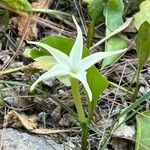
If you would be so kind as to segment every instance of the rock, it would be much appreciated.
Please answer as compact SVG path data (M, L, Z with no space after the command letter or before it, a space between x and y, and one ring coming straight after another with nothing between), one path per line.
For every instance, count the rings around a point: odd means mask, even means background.
M133 141L135 140L135 126L131 126L124 125L120 126L113 134L113 137L121 138Z
M63 144L57 144L53 139L52 141L51 137L46 136L42 136L31 134L30 134L13 129L9 128L11 129L4 129L0 130L0 136L2 143L3 150L52 150L56 149L58 150L62 150L64 149Z

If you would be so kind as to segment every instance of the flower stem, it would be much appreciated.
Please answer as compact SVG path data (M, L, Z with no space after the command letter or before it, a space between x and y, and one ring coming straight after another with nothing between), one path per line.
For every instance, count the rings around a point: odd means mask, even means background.
M79 121L84 123L85 121L86 123L85 113L84 115L83 107L81 101L79 89L79 81L76 79L71 77L71 81L70 79L71 83L72 93L74 102L79 116Z
M87 48L89 49L91 47L93 39L94 33L94 27L95 25L94 21L91 20L88 27L87 40L86 44L87 42Z
M80 124L82 129L81 138L81 150L87 150L88 146L87 147L88 143L87 141L88 137L88 130L87 123L88 125L87 118L85 116L81 100L80 96L79 87L79 81L76 79L71 77L70 81L71 81L72 94L73 96L74 101L79 117Z
M81 140L81 150L87 150L88 148L88 143L87 139L88 141L89 130L87 126L88 124L87 123L83 125L82 123L82 127Z

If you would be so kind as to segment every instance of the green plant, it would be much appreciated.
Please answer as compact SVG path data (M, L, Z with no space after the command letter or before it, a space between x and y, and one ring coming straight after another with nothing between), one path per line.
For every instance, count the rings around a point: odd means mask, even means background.
M0 0L0 1L4 3L9 7L14 9L18 11L24 11L30 13L28 14L32 14L32 8L29 2L27 1L29 0Z
M82 0L87 3L88 7L88 11L90 18L87 35L87 48L89 48L91 47L94 35L94 29L96 24L97 24L101 21L105 20L106 31L106 35L104 36L108 37L109 35L123 24L124 5L124 4L123 0L108 0L107 2L104 0ZM127 41L124 38L119 36L120 35L116 35L106 40L105 45L105 51L114 51L126 48L128 45ZM120 54L109 57L108 57L103 60L102 67L104 67L113 63L119 58L120 58Z
M139 13L138 11L134 16L134 25L137 30L139 30L140 26L146 21L150 23L150 14L149 10L150 6L150 1L149 0L145 0L140 4L139 8L140 7Z
M87 37L87 41L86 44L87 48L90 48L92 44L94 33L94 28L96 23L103 20L103 10L105 5L104 0L83 0L83 2L87 3L88 11L90 18L88 29ZM100 7L97 7L98 6Z
M124 5L124 4L123 0L108 0L108 1L104 10L105 21L106 31L105 36L107 37L113 32L120 27L123 23ZM128 44L125 38L125 35L124 37L118 34L114 36L105 41L105 51L113 51L126 48L128 47ZM113 55L115 56L105 58L102 63L102 67L108 66L109 65L113 63L120 57L119 53L118 55Z
M82 136L81 149L83 150L87 149L88 128L88 124L91 122L93 115L94 106L96 105L97 100L93 100L98 97L101 90L98 86L96 87L91 84L96 84L93 81L92 77L94 74L99 81L97 74L94 70L88 74L88 70L96 63L105 58L113 55L125 52L125 50L121 50L113 52L98 52L94 54L82 58L84 48L83 45L83 41L82 32L79 26L74 17L73 18L74 22L77 28L77 37L69 53L69 57L66 53L64 53L57 49L52 47L47 44L40 42L29 42L27 43L34 44L43 48L51 54L54 58L56 62L49 70L38 78L33 84L30 89L31 92L34 89L38 83L44 80L54 77L67 77L67 79L70 84L72 89L72 93L74 101L77 111L82 130ZM86 117L80 96L79 81L83 84L84 87L87 94L88 104L88 116ZM104 90L107 86L107 81L105 81L102 76L100 79L103 83L100 84L105 84ZM61 80L62 82L62 78L58 78ZM92 76L91 75L90 73L92 73ZM65 47L62 48L65 49Z
M145 103L142 102L145 102L150 96L150 92L149 92L140 98L138 100L137 97L139 89L139 82L140 72L148 60L150 56L150 38L149 40L150 32L150 24L146 21L140 26L135 42L136 40L136 48L138 59L137 69L130 85L128 89L130 90L132 84L135 79L136 81L136 87L132 100L134 103L132 104L122 112L120 110L120 113L114 122L114 125L113 125L111 130L109 136L106 136L105 140L103 142L102 150L105 150L107 145L110 138L110 135L120 126L132 117L143 107ZM143 117L143 124L140 126L139 122L138 122L141 118L140 114L137 118L137 125L138 129L137 134L136 149L139 149L139 147L143 149L144 149L141 144L140 146L139 140L143 145L149 145L145 139L144 138L142 142L141 133L142 135L142 137L148 137L145 131L142 128L142 131L140 131L142 125L145 126L147 126L148 122L147 124L145 123L147 119ZM119 119L124 116L125 116L125 119L120 123L119 124ZM130 115L127 115L128 114ZM139 134L141 135L138 135Z
M87 5L88 9L88 13L90 17L89 25L88 28L87 39L86 44L87 48L90 48L92 44L94 33L94 28L96 23L103 20L103 10L105 5L104 0L83 0L83 2L87 3L88 7ZM98 6L100 7L97 7Z
M145 111L141 113L136 116L137 128L136 137L136 141L135 150L148 150L150 147L150 142L149 144L150 138L149 134L150 122L150 110L146 110L148 111Z
M150 32L150 24L147 21L143 22L139 29L136 39L136 50L138 58L137 70L135 74L136 80L136 87L133 98L132 97L133 101L137 98L135 97L137 97L140 86L139 80L140 76L140 73L143 67L146 63L148 60L150 56L150 38L149 40Z

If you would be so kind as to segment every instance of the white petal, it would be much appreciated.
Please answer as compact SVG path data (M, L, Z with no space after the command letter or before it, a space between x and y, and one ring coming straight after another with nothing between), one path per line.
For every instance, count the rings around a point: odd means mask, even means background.
M107 57L109 57L113 55L122 53L126 51L128 49L123 49L125 50L120 50L109 52L98 52L86 57L85 58L81 60L81 64L80 69L82 70L86 70L101 60Z
M35 88L38 83L44 80L46 80L53 77L60 76L68 75L69 73L69 72L65 70L62 66L62 65L59 64L52 67L52 68L42 75L34 82L30 88L30 92L31 91Z
M86 74L88 73L86 71L82 71L77 74L71 74L72 77L77 78L80 82L81 80L81 82L83 85L88 95L90 101L92 101L92 93L87 81Z
M72 48L70 53L70 57L71 65L73 66L77 66L77 63L81 61L82 57L83 49L83 40L81 28L79 26L74 16L72 17L77 29L77 35L76 40Z
M62 63L66 65L68 65L68 61L69 57L64 53L46 44L40 42L36 42L31 41L27 42L30 44L34 44L41 47L45 49L55 58L58 63Z

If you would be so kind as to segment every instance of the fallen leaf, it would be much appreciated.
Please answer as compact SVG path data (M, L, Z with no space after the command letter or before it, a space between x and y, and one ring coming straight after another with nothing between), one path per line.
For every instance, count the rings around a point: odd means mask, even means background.
M24 38L24 40L29 40L29 41L37 38L38 29L37 26L37 22L33 20L29 19L29 15L26 13L25 12L25 16L19 16L18 21L18 29L19 33L18 34L19 36ZM43 0L39 0L36 2L32 3L32 8L41 9L46 9L52 4L52 0L48 0L44 1ZM41 14L40 13L36 14L38 13L35 14L31 17L37 17Z
M37 128L38 124L37 126L37 121L38 119L36 115L34 115L28 116L23 113L19 113L13 110L9 112L8 113L4 118L5 121L3 122L5 122L4 127L6 127L10 125L10 123L12 127L19 127L23 126L24 127L28 130L31 130Z
M80 130L75 129L77 130L72 129L66 130L61 130L57 129L59 130L55 129L50 129L41 128L37 129L34 129L31 131L32 133L41 134L47 135L56 133L69 132L80 132Z
M38 134L43 134L45 135L54 133L71 132L79 132L79 129L71 129L63 130L48 128L44 128L39 125L38 126L37 120L38 122L38 119L36 115L32 115L28 116L27 115L23 113L19 113L13 110L9 112L8 113L4 118L4 122L3 127L5 128L9 126L16 128L20 127L24 127L25 128L30 132Z

